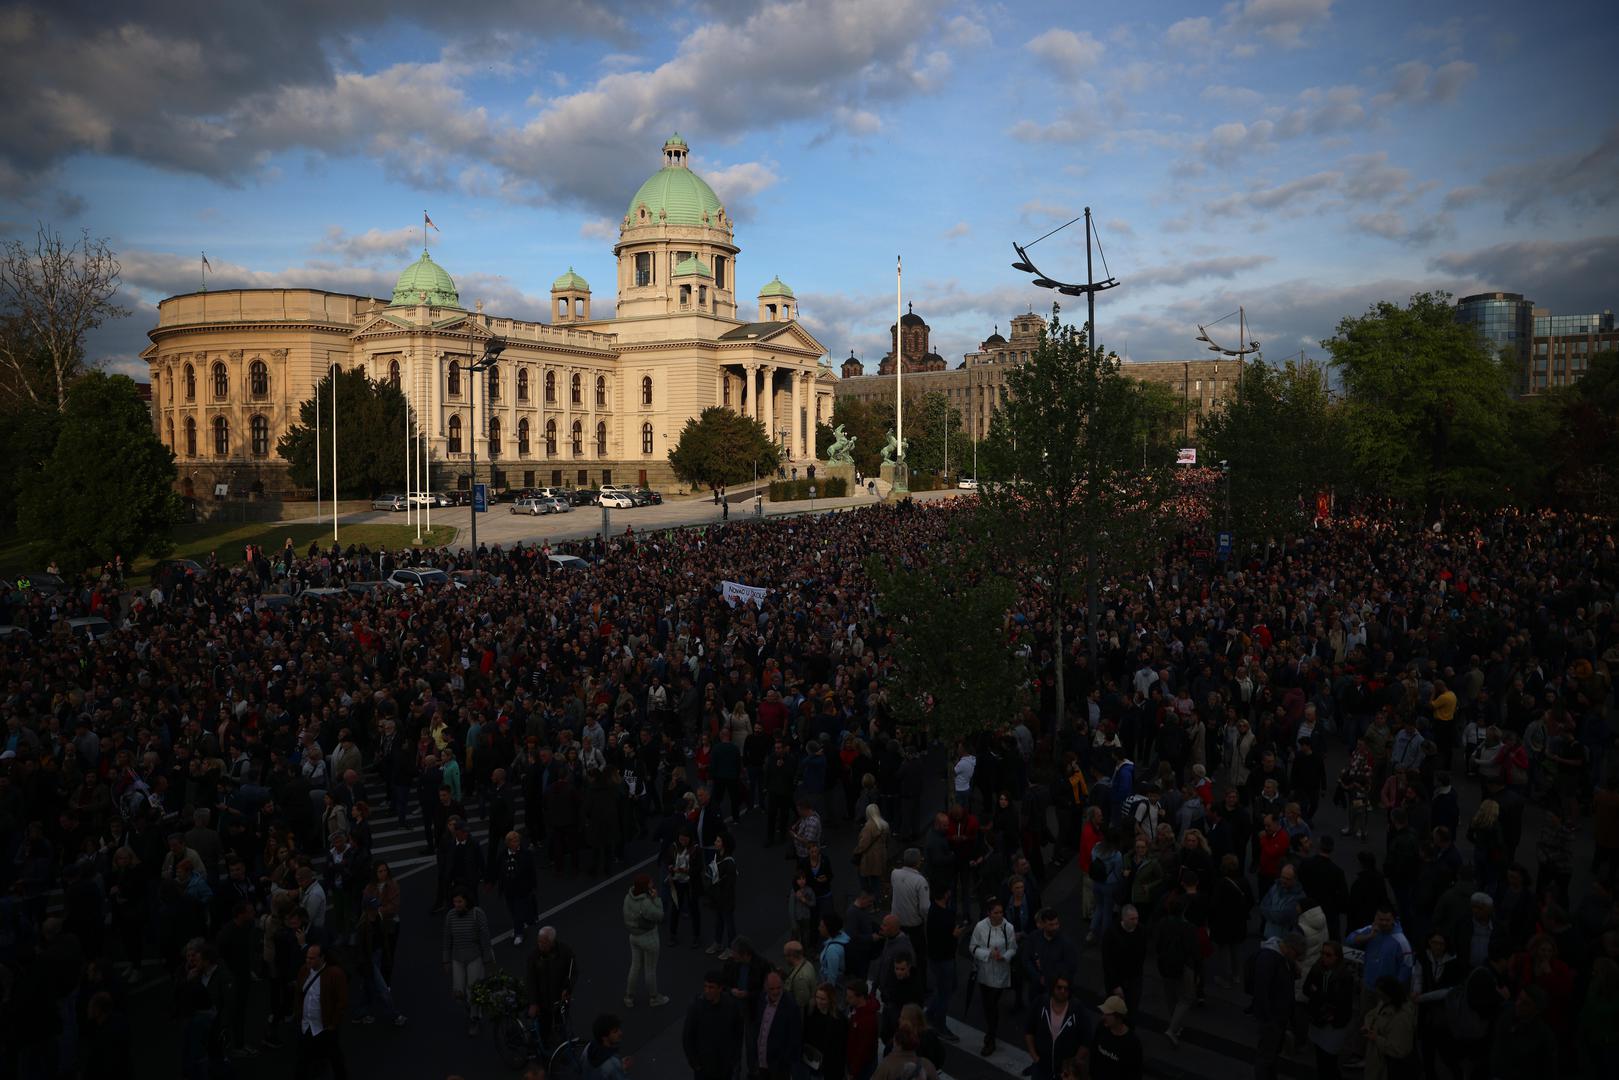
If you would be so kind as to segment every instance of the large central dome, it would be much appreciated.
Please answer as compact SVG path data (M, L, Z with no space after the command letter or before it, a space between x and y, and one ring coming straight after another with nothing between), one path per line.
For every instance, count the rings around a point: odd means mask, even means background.
M663 146L665 165L643 183L632 198L626 217L626 223L635 223L639 210L644 205L652 222L697 226L715 223L722 208L721 202L710 186L700 177L690 170L686 163L687 144L677 133Z

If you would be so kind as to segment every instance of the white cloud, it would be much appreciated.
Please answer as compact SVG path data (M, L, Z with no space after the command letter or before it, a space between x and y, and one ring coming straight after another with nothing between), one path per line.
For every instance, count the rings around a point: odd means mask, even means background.
M580 239L591 239L616 240L619 230L617 224L606 218L595 217L588 219L582 223L579 232Z
M1248 255L1244 256L1225 256L1196 260L1188 260L1133 272L1128 275L1128 283L1143 288L1164 285L1183 285L1191 281L1210 278L1231 279L1243 272L1261 267L1274 261L1274 257L1266 255Z
M1073 80L1099 63L1103 53L1103 45L1087 32L1079 33L1063 28L1051 28L1027 42L1025 47L1065 80Z
M1477 76L1477 66L1471 62L1458 59L1444 64L1436 70L1425 62L1414 60L1401 63L1392 70L1388 88L1373 98L1373 104L1380 109L1395 105L1415 105L1444 103L1453 100L1465 85Z
M1205 101L1230 107L1250 108L1259 104L1264 100L1263 95L1252 89L1221 84L1210 84L1201 91L1200 97Z
M1019 213L1022 220L1031 222L1066 221L1078 216L1078 211L1071 205L1047 202L1039 199L1025 201L1019 208Z
M373 260L384 257L396 259L405 255L422 239L420 227L407 227L390 230L370 229L360 234L348 234L339 225L328 226L325 236L313 248L317 252L336 256L344 261L353 262Z
M1605 210L1619 198L1619 123L1608 129L1593 148L1569 154L1549 155L1494 170L1484 178L1482 186L1490 195L1504 203L1506 220L1513 223L1526 214L1541 218L1556 212L1576 211L1571 217L1581 221L1583 212L1592 209Z
M1287 48L1303 46L1306 33L1329 18L1332 0L1242 0L1241 6L1235 12L1232 23L1235 28L1256 33L1275 45ZM1235 5L1228 5L1228 12Z
M1212 42L1214 32L1212 20L1205 16L1184 18L1174 23L1166 30L1165 37L1168 44L1175 48L1191 50L1203 48Z
M969 223L963 220L956 223L944 231L943 238L947 240L963 238L971 234L972 229Z
M771 166L758 162L743 162L723 167L707 167L699 170L729 212L740 219L751 216L754 198L779 181L779 176Z

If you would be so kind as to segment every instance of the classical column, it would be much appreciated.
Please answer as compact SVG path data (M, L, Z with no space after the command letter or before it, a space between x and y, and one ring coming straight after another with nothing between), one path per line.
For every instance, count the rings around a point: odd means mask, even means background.
M803 406L803 374L795 369L791 374L792 385L790 433L790 446L788 456L790 460L795 460L803 456L802 447L801 417Z
M753 419L760 419L760 411L758 407L758 376L760 365L756 362L746 362L744 366L747 384L745 389L743 402L746 416Z
M761 364L762 386L760 397L761 411L761 420L765 426L768 437L774 442L778 437L775 427L776 421L774 402L775 396L774 376L777 367L773 364Z

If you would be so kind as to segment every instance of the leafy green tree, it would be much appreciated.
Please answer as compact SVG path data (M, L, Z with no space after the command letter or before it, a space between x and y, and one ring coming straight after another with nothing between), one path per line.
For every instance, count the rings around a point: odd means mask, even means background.
M1342 319L1333 338L1323 341L1346 394L1341 437L1351 468L1364 489L1423 506L1428 521L1437 519L1446 500L1489 502L1502 498L1499 464L1510 434L1512 372L1474 328L1457 322L1448 293L1415 294L1407 306L1381 301L1362 316Z
M762 422L720 406L706 408L697 418L688 420L675 447L669 452L669 461L677 477L690 484L714 488L742 483L757 476L767 478L780 463L781 447L771 439Z
M835 433L832 427L823 422L816 425L815 442L816 447L815 455L818 460L824 461L831 446L835 441Z
M876 586L882 610L894 632L889 702L899 722L952 746L957 739L1015 716L1027 671L1011 647L1006 626L1017 595L1013 580L993 570L997 562L969 522L944 542L932 546L927 561L872 556L866 570Z
M1058 724L1066 722L1064 624L1075 585L1085 590L1089 648L1094 662L1097 651L1098 590L1101 583L1151 560L1157 552L1172 494L1172 466L1162 457L1142 453L1139 435L1151 422L1150 401L1139 382L1123 374L1117 355L1090 346L1082 329L1059 324L1055 316L1030 360L1007 372L1008 397L998 410L980 454L989 461L991 477L980 492L980 516L988 533L997 537L1002 557L1024 565L1025 587L1045 610L1056 646L1055 705Z
M844 425L846 433L856 438L852 456L856 467L863 475L877 476L881 465L881 451L886 441L887 431L893 427L895 411L892 402L873 403L841 396L835 400L831 421L831 426Z
M0 531L11 533L16 528L21 500L33 478L43 470L57 443L62 415L53 404L28 402L8 409L0 409L0 460L7 462L7 467L0 470Z
M356 367L336 373L337 415L336 434L338 495L343 498L371 498L386 490L403 490L405 482L405 459L404 452L406 405L402 392L389 381L372 381L363 369ZM300 404L299 421L278 440L277 454L289 463L289 477L298 487L315 488L317 409L323 487L330 484L334 433L332 419L333 376L329 374L316 386L314 396Z
M964 430L961 410L951 406L945 394L932 390L915 402L908 401L906 428L907 458L913 472L944 474L947 464L950 473L970 472L972 456L972 442ZM948 456L945 452L948 431Z
M1529 417L1519 419L1516 438L1525 456L1534 458L1541 445L1547 452L1539 458L1548 470L1546 478L1561 503L1588 511L1607 514L1619 512L1619 416L1619 352L1609 351L1593 355L1583 377L1570 387L1557 389L1521 403ZM1534 437L1543 434L1544 442L1537 447ZM1537 421L1545 425L1543 431L1532 427Z
M1325 370L1315 365L1303 365L1290 361L1280 368L1253 362L1244 371L1239 395L1230 398L1203 420L1198 436L1204 450L1204 464L1227 463L1232 517L1253 540L1275 537L1305 523L1313 512L1315 492L1341 481L1337 415L1330 402Z
M54 448L22 495L18 525L41 559L52 558L71 572L123 555L127 565L138 553L160 554L167 546L167 531L176 519L180 504L174 489L177 474L172 453L157 438L148 406L140 399L134 382L126 376L94 372L78 377L67 390Z

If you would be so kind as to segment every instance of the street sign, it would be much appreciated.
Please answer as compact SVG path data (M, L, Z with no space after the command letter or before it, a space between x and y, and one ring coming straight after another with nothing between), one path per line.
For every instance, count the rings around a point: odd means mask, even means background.
M1221 562L1229 561L1232 553L1232 533L1223 531L1218 534L1217 541L1217 560Z
M488 511L487 485L483 483L474 483L472 497L472 508L474 513L482 513Z

